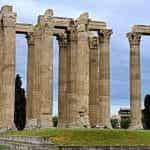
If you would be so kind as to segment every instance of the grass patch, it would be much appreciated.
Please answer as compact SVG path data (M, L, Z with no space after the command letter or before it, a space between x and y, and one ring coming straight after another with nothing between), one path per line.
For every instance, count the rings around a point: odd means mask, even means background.
M0 150L10 150L8 147L0 145Z
M106 130L98 129L46 129L44 130L30 130L13 132L9 132L5 133L5 135L14 136L34 136L49 137L50 140L55 144L61 145L80 146L107 146L126 145L150 145L150 131L143 131L145 130L138 131L118 130L112 130L104 129Z

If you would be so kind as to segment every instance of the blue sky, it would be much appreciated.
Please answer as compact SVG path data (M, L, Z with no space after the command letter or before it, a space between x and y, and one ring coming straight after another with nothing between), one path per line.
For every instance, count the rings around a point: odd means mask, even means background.
M59 16L76 18L83 12L89 12L91 18L95 20L106 21L109 27L113 29L113 34L111 40L111 111L114 115L120 107L125 106L129 106L129 48L128 41L125 34L131 30L132 25L139 24L150 24L150 1L146 0L85 0L77 0L73 1L69 0L0 0L0 6L7 4L15 6L14 9L17 13L17 22L31 23L34 24L36 23L38 15L43 14L46 9L51 8L54 10L54 15ZM150 83L149 85L150 77L150 69L149 65L150 47L150 37L142 37L141 48L141 57L142 83L142 100L146 93L150 93ZM17 73L20 73L24 82L24 88L26 85L26 65L27 61L26 59L27 53L27 49L26 40L24 35L17 35ZM58 77L57 73L58 65L58 50L57 43L55 40L54 51L54 77L55 75L54 82L54 114L58 113L57 112L57 91Z

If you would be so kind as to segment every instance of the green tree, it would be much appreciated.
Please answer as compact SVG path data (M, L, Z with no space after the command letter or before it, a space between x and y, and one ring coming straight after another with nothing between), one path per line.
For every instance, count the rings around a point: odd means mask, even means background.
M115 129L119 128L119 123L118 119L111 119L111 122L112 128L116 128Z
M128 129L130 124L130 120L129 117L125 117L127 118L121 118L121 124L120 122L121 128L126 129Z
M57 127L58 121L58 117L57 116L53 116L53 127Z
M21 78L19 74L16 75L15 86L15 105L14 118L14 122L16 126L17 129L19 130L23 130L25 126L26 122L26 104L25 91L22 87L21 89L22 83Z
M147 94L144 99L144 105L145 107L143 111L143 115L142 120L144 129L150 129L150 95Z

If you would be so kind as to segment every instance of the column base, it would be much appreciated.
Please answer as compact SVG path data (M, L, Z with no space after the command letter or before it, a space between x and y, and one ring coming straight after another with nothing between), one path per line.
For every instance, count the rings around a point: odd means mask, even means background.
M42 129L49 128L53 127L53 123L52 118L50 115L44 115L39 118L41 119L32 119L28 120L26 124L26 128L24 129L36 129L37 128Z
M65 124L65 127L68 128L90 128L90 125L87 119L89 117L84 117L86 118L80 118L75 121L70 122Z
M14 127L15 128L8 128L10 129L6 128L0 128L0 133L6 132L9 131L16 131L18 130Z
M77 121L68 122L58 123L58 128L90 128L90 125L86 123L85 124L83 120L82 122L79 118Z
M11 131L16 131L17 129L14 123L15 122L10 121L8 122L3 121L5 122L1 122L0 127L0 132L10 131L13 130Z
M136 124L138 125L133 124L135 125L131 124L129 128L131 130L138 130L143 129L143 125L141 124Z
M53 127L53 125L52 116L50 115L42 115L39 120L40 120L40 128L44 129L45 128L49 128Z
M111 123L106 124L108 125L101 124L97 124L95 128L108 129L112 129Z
M57 127L60 128L68 128L69 127L68 122L64 122L62 123L61 121L61 124L58 120L58 124Z
M33 129L40 128L40 123L39 119L31 119L27 120L27 121L25 129Z

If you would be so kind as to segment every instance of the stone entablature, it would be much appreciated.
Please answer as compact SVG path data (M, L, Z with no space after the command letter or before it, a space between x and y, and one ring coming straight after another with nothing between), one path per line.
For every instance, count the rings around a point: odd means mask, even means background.
M150 26L148 25L134 25L132 28L132 32L134 32L138 33L142 35L150 35Z
M65 30L70 31L71 29L70 25L72 21L73 22L76 22L71 18L69 18L57 17L54 16L47 20L49 23L50 21L53 22L54 29L53 27L52 31L53 29L53 34L56 35L64 32ZM89 19L88 22L88 30L91 31L97 31L102 29L106 29L106 27L107 27L105 22L98 21L94 21ZM16 33L18 33L25 34L29 32L33 32L34 28L34 25L30 24L28 24L16 23Z
M25 34L33 32L34 28L35 27L31 24L26 24L16 23L16 33L21 34Z

